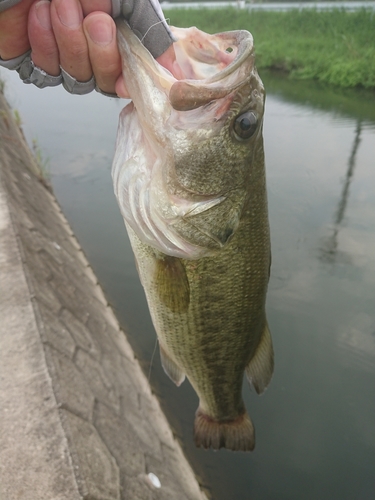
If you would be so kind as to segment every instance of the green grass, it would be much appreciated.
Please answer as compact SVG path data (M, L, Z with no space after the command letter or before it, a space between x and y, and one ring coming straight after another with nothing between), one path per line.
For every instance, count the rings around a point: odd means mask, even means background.
M13 110L14 118L15 122L19 129L20 128L21 130L22 125L22 121L21 116L18 110L16 109Z
M39 178L45 182L49 184L51 175L50 172L50 159L47 157L45 157L39 144L37 139L34 138L32 141L32 149L34 156L34 158L37 164L39 172Z
M226 9L169 10L164 13L170 20L170 24L181 27L195 26L210 33L239 29L246 29L252 32L255 42L257 68L269 68L287 71L291 77L301 79L315 79L322 82L342 87L362 87L375 90L375 12L366 8L351 13L340 9L321 12L309 9L300 11L276 12L249 11L230 8Z

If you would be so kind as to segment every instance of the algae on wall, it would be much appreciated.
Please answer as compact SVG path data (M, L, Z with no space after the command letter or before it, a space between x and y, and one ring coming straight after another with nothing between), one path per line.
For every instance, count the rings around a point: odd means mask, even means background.
M0 141L8 140L14 143L18 155L25 155L23 163L39 180L46 188L52 191L51 185L49 182L48 158L44 158L41 150L36 140L33 143L33 154L28 146L24 147L23 146L27 144L22 129L22 121L17 110L12 111L7 102L4 95L4 82L0 79Z

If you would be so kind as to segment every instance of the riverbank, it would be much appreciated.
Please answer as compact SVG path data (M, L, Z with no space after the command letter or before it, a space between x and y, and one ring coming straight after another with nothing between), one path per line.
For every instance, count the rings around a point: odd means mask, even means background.
M84 500L167 499L200 500L206 499L170 428L129 344L79 244L49 189L14 117L0 91L0 355L1 377L0 408L0 498L8 500Z
M362 9L355 12L348 12L338 9L321 12L314 10L293 10L286 12L274 12L252 11L230 8L221 9L191 9L185 10L175 9L165 10L166 17L170 19L170 24L181 27L195 26L210 33L240 29L246 29L252 33L255 41L256 61L258 69L266 68L287 72L292 79L312 79L335 86L346 88L362 87L368 89L375 89L375 16L373 10Z

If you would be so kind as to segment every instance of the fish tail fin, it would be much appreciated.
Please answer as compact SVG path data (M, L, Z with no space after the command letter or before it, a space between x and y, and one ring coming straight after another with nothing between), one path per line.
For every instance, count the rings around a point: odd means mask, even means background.
M194 430L194 435L196 447L211 448L215 450L222 448L226 448L235 451L253 451L255 444L255 433L253 425L249 416L246 412L241 415L236 419L228 421L218 421L205 414L199 407L195 416Z
M256 390L257 394L261 394L266 389L272 378L274 366L274 356L272 340L270 332L267 323L266 324L258 346L254 355L245 369L246 375L249 382Z

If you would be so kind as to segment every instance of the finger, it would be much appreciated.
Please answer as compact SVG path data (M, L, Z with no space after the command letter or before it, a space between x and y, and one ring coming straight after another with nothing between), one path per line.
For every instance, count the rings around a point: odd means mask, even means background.
M92 77L92 69L90 64L87 44L82 25L83 18L83 14L81 6L78 0L52 0L51 5L51 19L52 25L59 51L61 67L79 82L86 82Z
M107 14L99 12L94 12L86 17L83 23L83 26L88 45L90 59L92 67L98 87L103 91L107 93L115 93L115 85L116 81L121 74L121 61L116 39L116 27L112 18Z
M30 44L32 48L31 56L35 65L43 70L50 75L56 76L60 74L58 47L53 33L50 15L50 2L47 0L40 0L31 7L29 15L29 28L28 28Z
M0 14L0 31L1 35L0 40L0 57L5 60L17 57L25 53L30 47L27 28L28 22L28 14L31 6L34 0L23 0L22 2L6 10Z
M100 11L108 14L111 15L112 11L112 4L111 0L80 0L80 1L84 16L85 17L90 13L97 11Z
M128 91L125 85L125 84L122 74L117 80L115 86L115 91L118 96L122 98L129 98L130 100L130 96Z
M162 65L162 66L169 70L174 77L179 80L185 78L184 74L177 61L175 51L172 43L165 52L155 59Z

